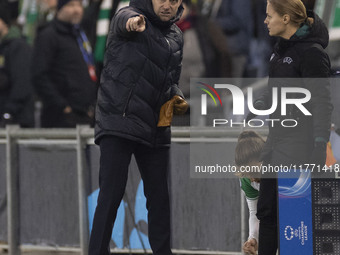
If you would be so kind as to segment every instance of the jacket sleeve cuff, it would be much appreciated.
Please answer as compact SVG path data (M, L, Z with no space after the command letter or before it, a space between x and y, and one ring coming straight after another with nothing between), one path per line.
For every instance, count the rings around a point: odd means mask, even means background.
M141 15L141 14L136 12L129 9L121 9L119 13L115 16L115 31L121 35L126 36L130 33L126 29L126 24L128 20L128 19Z
M185 98L182 92L178 87L179 86L173 85L171 89L171 98L176 95L177 95L183 98L184 100Z

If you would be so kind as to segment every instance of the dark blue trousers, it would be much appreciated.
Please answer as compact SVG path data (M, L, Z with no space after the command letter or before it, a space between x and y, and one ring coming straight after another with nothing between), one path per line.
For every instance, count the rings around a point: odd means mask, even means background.
M153 148L147 146L130 140L114 136L104 136L100 141L100 152L101 150L100 163L99 182L100 190L91 233L89 249L89 255L109 255L109 245L111 238L114 223L119 206L124 194L128 176L128 167L130 163L132 154L134 154L144 185L144 191L147 201L146 205L148 212L148 235L153 254L158 255L171 255L170 244L170 213L168 183L169 153L169 147Z

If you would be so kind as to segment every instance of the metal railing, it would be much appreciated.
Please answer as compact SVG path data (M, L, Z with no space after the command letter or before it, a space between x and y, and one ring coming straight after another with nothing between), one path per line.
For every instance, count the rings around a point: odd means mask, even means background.
M0 139L5 137L6 145L6 170L7 200L8 234L8 243L9 253L12 255L20 255L19 226L19 194L16 185L18 179L17 152L15 145L18 139L75 139L77 143L76 149L77 151L77 162L78 184L79 219L79 226L81 254L85 255L88 253L89 233L87 207L86 201L87 201L85 186L85 177L84 172L85 170L84 157L85 159L84 150L86 144L85 139L93 138L93 129L86 126L79 126L75 129L21 129L17 126L8 125L6 129L0 131Z
M70 139L76 141L77 161L78 194L79 216L80 249L71 248L72 251L79 251L83 255L88 255L89 233L89 228L86 191L85 184L85 173L86 169L85 158L85 146L93 142L93 129L87 126L78 126L74 129L22 129L17 126L9 125L4 129L0 129L0 141L3 140L6 145L6 177L7 193L8 249L10 255L21 255L22 246L20 250L19 229L19 192L17 188L18 172L18 157L17 146L18 140L29 139ZM201 141L202 137L207 142L211 141L214 142L218 141L222 138L236 138L242 130L242 128L214 129L195 127L177 127L172 129L172 142L190 142ZM244 199L241 195L241 240L245 240L245 224L246 226ZM213 254L202 251L193 251L173 250L181 254ZM266 135L268 129L255 129L261 134ZM33 249L44 249L44 247L36 246L29 246ZM232 254L227 252L217 252L216 254ZM121 253L123 251L116 251Z

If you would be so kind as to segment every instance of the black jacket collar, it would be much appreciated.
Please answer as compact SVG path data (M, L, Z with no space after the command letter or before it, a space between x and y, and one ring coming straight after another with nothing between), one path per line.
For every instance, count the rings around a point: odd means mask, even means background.
M59 32L67 34L74 34L74 30L75 28L73 24L62 21L55 18L52 22L53 25L56 29Z
M275 51L279 53L290 47L295 44L301 42L319 43L324 49L328 46L329 42L329 35L328 30L326 26L319 16L312 11L308 11L308 17L312 17L314 21L313 24L311 24L303 23L309 25L309 32L306 36L300 37L295 34L289 39L287 40L288 39L279 38L279 39L275 47Z

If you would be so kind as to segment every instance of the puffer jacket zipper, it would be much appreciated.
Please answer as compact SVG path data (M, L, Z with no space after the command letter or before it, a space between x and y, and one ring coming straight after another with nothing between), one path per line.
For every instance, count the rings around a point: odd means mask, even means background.
M123 117L126 117L126 111L130 100L132 95L133 88L131 88L129 92L129 94L123 110Z
M169 70L169 65L171 58L172 52L170 43L168 39L164 36L166 41L168 45L169 53L169 57L167 62L165 76L163 81L163 85L157 101L157 106L159 103L161 98L162 98L166 85L166 80L168 76ZM154 140L153 144L154 146L156 145L156 141L158 129L156 129L156 134L154 136Z

